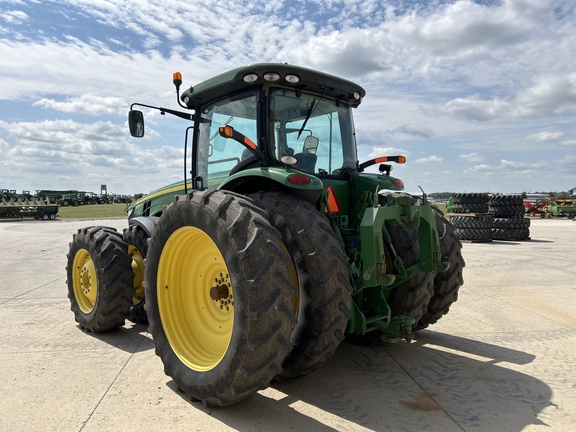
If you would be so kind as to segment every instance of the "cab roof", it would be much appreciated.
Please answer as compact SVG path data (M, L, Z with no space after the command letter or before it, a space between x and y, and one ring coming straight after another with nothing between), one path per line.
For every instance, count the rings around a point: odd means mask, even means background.
M274 63L261 63L237 68L216 76L200 83L184 91L181 96L181 100L191 109L211 101L219 99L233 92L258 85L273 84L285 87L290 87L301 91L322 94L326 97L330 97L348 104L353 107L357 107L361 102L366 92L361 86L342 78L314 70L286 64ZM273 81L265 80L264 75L270 73L278 74L279 79ZM288 75L294 75L298 78L298 82L292 83L285 80ZM248 82L243 79L251 74L253 81Z

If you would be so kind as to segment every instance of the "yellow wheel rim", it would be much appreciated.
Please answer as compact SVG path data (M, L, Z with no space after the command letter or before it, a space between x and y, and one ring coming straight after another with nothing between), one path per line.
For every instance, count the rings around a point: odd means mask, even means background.
M145 290L143 284L145 272L144 259L142 255L138 249L134 246L130 245L128 248L128 252L132 259L132 270L134 274L133 283L134 289L135 289L132 300L134 305L141 303L144 298L145 294Z
M163 329L172 348L181 361L193 370L202 372L210 370L217 366L227 352L233 331L234 317L234 297L230 275L222 254L211 238L200 229L193 227L182 227L173 233L165 244L158 264L157 285L157 293L158 307Z
M81 248L76 254L74 258L72 273L73 289L75 298L81 311L87 314L93 310L96 302L98 287L97 277L95 267L92 258L87 250Z

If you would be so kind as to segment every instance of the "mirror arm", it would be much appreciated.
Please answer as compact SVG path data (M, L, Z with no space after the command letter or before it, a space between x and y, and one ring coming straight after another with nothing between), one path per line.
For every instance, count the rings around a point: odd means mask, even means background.
M378 163L387 162L393 162L402 164L406 162L406 158L401 155L396 156L388 156L378 157L364 162L358 165L357 172L363 172L365 168Z
M133 103L130 108L132 110L134 106L138 106L143 107L159 110L163 116L166 113L179 117L184 119L193 121L194 119L194 114L191 114L170 109L166 108L153 106L144 104L137 103Z
M260 161L265 161L266 157L262 151L247 137L241 133L237 131L232 127L227 125L225 126L219 126L219 135L225 138L230 138L239 143L245 147L255 155L257 156Z

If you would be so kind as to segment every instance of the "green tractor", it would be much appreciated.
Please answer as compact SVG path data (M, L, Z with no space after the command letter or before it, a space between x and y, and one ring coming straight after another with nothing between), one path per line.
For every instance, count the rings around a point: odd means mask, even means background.
M185 143L191 142L191 166L188 172L184 155L184 179L142 197L128 208L129 227L121 234L108 227L92 227L79 230L70 245L67 269L69 296L77 323L88 332L101 332L123 326L125 318L147 323L166 372L185 393L208 406L226 406L245 400L273 381L293 380L323 365L345 338L358 343L410 340L414 331L430 326L447 313L463 282L461 246L450 223L428 201L425 193L420 198L403 193L403 181L390 175L393 163L405 163L404 156L381 157L358 163L352 109L360 104L366 92L358 84L316 71L284 64L259 64L238 68L181 91L182 75L174 73L177 100L184 111L133 103L128 117L131 135L144 136L144 115L135 106L158 110L189 121ZM365 173L370 165L379 165L379 173Z

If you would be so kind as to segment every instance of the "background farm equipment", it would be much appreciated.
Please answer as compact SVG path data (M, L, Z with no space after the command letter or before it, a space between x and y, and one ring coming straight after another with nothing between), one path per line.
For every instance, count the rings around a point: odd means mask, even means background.
M533 217L539 215L544 211L545 211L545 207L549 204L549 200L543 200L529 201L525 200L524 199L523 204L525 208L525 213L528 215Z
M131 197L127 195L114 195L113 198L113 202L116 203L126 203L130 204L132 201Z
M569 219L574 219L576 216L576 199L557 199L551 202L547 205L542 208L540 215L542 218L561 217L566 217Z
M18 196L15 190L4 189L0 189L0 199L3 199L7 201L12 200L12 201L16 201L18 200Z
M50 220L54 220L58 215L58 206L50 203L49 201L34 198L31 200L26 199L23 201L17 200L19 201L7 200L2 196L0 206L0 218L8 218L21 219L27 217L31 217L35 219Z

